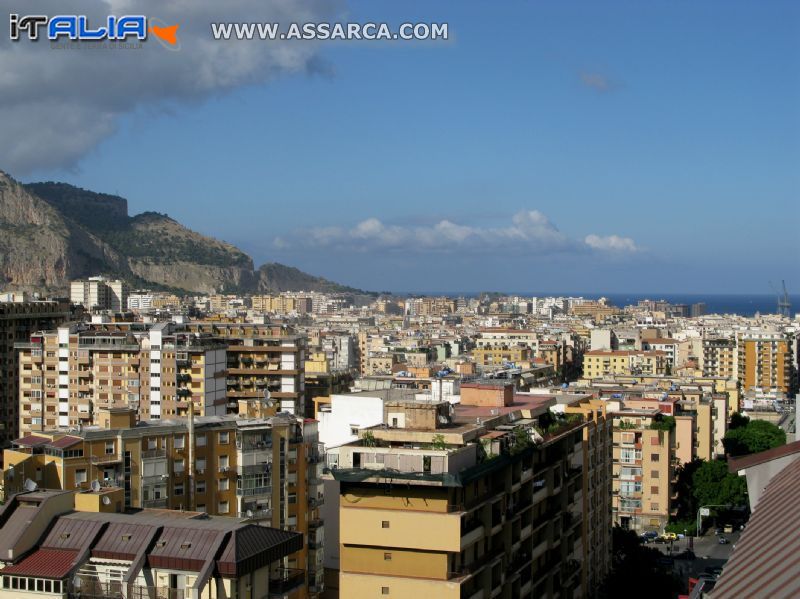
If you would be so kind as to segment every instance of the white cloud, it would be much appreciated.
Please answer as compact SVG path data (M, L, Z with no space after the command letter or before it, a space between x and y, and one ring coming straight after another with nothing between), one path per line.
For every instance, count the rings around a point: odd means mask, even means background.
M585 236L584 242L590 247L597 250L624 252L635 252L639 250L633 239L626 237L621 237L616 235L604 236L600 236L593 234Z
M562 252L578 252L596 250L637 251L633 240L616 236L601 237L594 235L587 236L583 242L572 239L562 232L542 213L535 209L516 213L507 226L487 227L463 225L444 219L432 225L420 226L389 225L373 217L364 220L351 227L317 227L298 230L290 238L282 237L276 238L273 243L278 250L293 247L322 248L337 250L361 251L382 250L401 250L414 252L429 251L477 251L511 249L536 251L543 254Z
M90 24L103 22L107 15L142 14L169 24L179 24L180 51L169 51L153 38L143 44L141 49L53 49L47 40L10 42L6 27L0 27L0 149L0 167L18 176L35 169L70 168L97 145L116 130L120 117L140 109L164 109L198 102L245 85L260 84L284 73L317 72L325 69L317 54L318 44L307 41L214 41L210 33L210 22L314 22L336 19L344 0L225 0L224 7L216 0L178 0L170 3L159 0L30 0L17 7L22 14L87 14Z

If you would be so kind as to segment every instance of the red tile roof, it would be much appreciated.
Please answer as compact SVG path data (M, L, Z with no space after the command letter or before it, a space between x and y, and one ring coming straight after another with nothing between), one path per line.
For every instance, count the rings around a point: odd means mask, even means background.
M768 597L772 599L786 599L800 597L800 513L796 507L800 485L800 459L792 462L774 477L766 487L749 522L711 595L713 599L738 599L748 597Z
M49 438L33 435L27 435L23 437L12 442L17 445L33 447L42 445L51 441Z
M44 549L39 549L18 563L8 566L2 570L4 575L14 575L54 579L63 579L68 576L79 553L77 550Z
M71 436L67 435L48 444L51 447L63 449L72 446L84 440L80 437Z

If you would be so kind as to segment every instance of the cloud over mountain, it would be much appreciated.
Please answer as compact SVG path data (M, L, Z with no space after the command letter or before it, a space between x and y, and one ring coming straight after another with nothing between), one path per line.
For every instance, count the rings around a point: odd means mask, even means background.
M508 249L533 250L543 253L574 253L586 251L609 251L630 253L639 250L632 239L615 235L601 236L590 234L582 240L572 239L556 227L547 216L537 210L527 210L516 213L506 226L488 227L464 225L443 219L433 225L407 226L388 224L374 217L368 218L350 227L338 226L302 228L288 236L275 238L274 246L280 249L296 247L353 251L400 250L414 252L437 251L479 251Z
M152 38L136 49L106 48L84 43L69 49L53 47L47 39L10 41L5 27L0 38L0 140L0 166L18 174L38 169L71 168L100 142L117 130L121 118L138 110L176 109L183 105L199 102L242 86L262 83L285 73L320 72L322 62L317 54L318 44L307 41L217 41L211 36L210 22L314 22L332 19L342 7L338 0L229 0L223 4L210 0L163 2L156 0L68 0L57 3L51 0L32 0L15 7L20 14L87 15L91 26L103 25L108 15L142 14L166 24L179 24L180 51L171 52Z

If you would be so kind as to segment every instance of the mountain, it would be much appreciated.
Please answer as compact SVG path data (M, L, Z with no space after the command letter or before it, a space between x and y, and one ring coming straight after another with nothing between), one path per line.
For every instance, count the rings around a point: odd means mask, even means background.
M256 270L251 258L233 245L192 231L165 214L150 212L129 216L127 201L118 196L92 192L63 183L46 182L23 185L0 171L0 282L16 287L64 290L71 279L100 274L123 278L133 285L201 293L226 292L270 292L290 290L359 292L281 264L269 263Z

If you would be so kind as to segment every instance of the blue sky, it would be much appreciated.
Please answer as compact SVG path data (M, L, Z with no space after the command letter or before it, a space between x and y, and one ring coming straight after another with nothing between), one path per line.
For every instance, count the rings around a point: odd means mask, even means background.
M452 39L446 42L331 42L314 47L307 69L281 70L202 93L170 94L168 79L133 105L115 110L106 129L90 139L81 155L15 174L26 181L52 179L128 197L131 212L164 211L193 229L228 240L252 254L256 262L279 261L344 283L375 290L505 290L609 292L769 292L768 281L784 278L797 288L800 168L800 7L796 3L682 2L391 2L372 0L335 7L341 21L447 21ZM170 57L178 68L192 47Z

